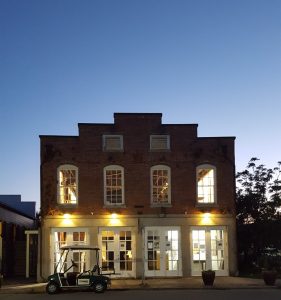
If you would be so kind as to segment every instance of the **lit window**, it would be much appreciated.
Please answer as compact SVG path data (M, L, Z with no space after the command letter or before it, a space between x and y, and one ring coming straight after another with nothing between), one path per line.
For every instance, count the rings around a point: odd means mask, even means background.
M103 135L103 150L106 151L123 151L123 136L121 135Z
M162 165L158 165L151 168L151 201L153 205L171 204L170 180L170 168L167 166Z
M78 168L74 166L70 165L63 165L58 168L58 203L63 204L76 204L78 200Z
M215 201L215 191L216 185L215 187L216 176L216 172L215 167L214 167L210 165L202 165L197 167L197 202L205 204L206 203L214 203Z
M170 136L168 135L151 135L150 138L150 150L158 151L165 150L169 150L170 148Z
M124 204L124 171L123 167L119 166L108 166L104 168L104 197L105 205L120 205Z

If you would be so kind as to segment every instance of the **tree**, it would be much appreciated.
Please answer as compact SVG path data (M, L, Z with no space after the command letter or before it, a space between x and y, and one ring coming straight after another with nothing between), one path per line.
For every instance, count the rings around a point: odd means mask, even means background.
M242 265L252 265L258 261L261 256L262 251L267 247L274 247L281 250L281 167L281 162L277 162L277 167L271 169L262 164L256 164L260 160L254 157L249 162L245 170L237 173L236 177L237 181L236 196L237 220L238 246L238 252L243 255L243 260Z
M278 162L278 166L273 169L268 169L262 164L257 165L256 162L260 160L254 157L249 162L246 170L237 173L236 177L237 179L236 199L237 211L237 216L238 224L248 224L261 222L271 220L275 220L280 218L281 198L281 162Z

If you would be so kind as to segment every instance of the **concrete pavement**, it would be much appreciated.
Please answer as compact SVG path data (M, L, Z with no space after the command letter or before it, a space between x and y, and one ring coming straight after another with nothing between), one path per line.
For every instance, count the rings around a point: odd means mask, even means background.
M112 284L110 288L112 290L125 290L132 289L136 290L141 289L212 289L258 289L281 288L281 279L277 279L275 286L266 286L263 281L263 279L257 279L238 277L216 277L214 285L210 287L206 287L203 285L201 277L186 277L182 278L170 278L148 279L143 280L137 279L112 279ZM0 294L29 293L45 293L45 289L46 283L37 283L26 281L21 281L17 280L5 282L5 279L2 286L0 289Z

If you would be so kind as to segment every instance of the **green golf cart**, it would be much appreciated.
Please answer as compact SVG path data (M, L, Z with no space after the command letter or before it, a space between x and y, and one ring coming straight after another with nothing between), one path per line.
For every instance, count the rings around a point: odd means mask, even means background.
M92 290L97 293L103 293L110 285L111 281L108 275L115 274L114 270L110 273L102 273L101 268L99 265L99 253L100 249L96 247L92 247L85 245L73 245L71 246L63 246L60 248L61 252L53 274L48 277L48 282L46 288L46 292L49 294L55 294L63 290L72 289L87 289ZM95 263L92 269L88 270L84 270L86 263L86 254L88 254L88 261L92 255L92 259L95 259ZM74 254L79 257L79 263L73 260Z

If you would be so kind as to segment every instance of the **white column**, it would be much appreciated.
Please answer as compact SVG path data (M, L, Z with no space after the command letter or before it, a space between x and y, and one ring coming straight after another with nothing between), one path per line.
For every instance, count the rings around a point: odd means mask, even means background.
M29 260L29 248L30 238L30 234L28 233L26 233L27 238L26 241L26 278L29 278L29 263L30 265Z

